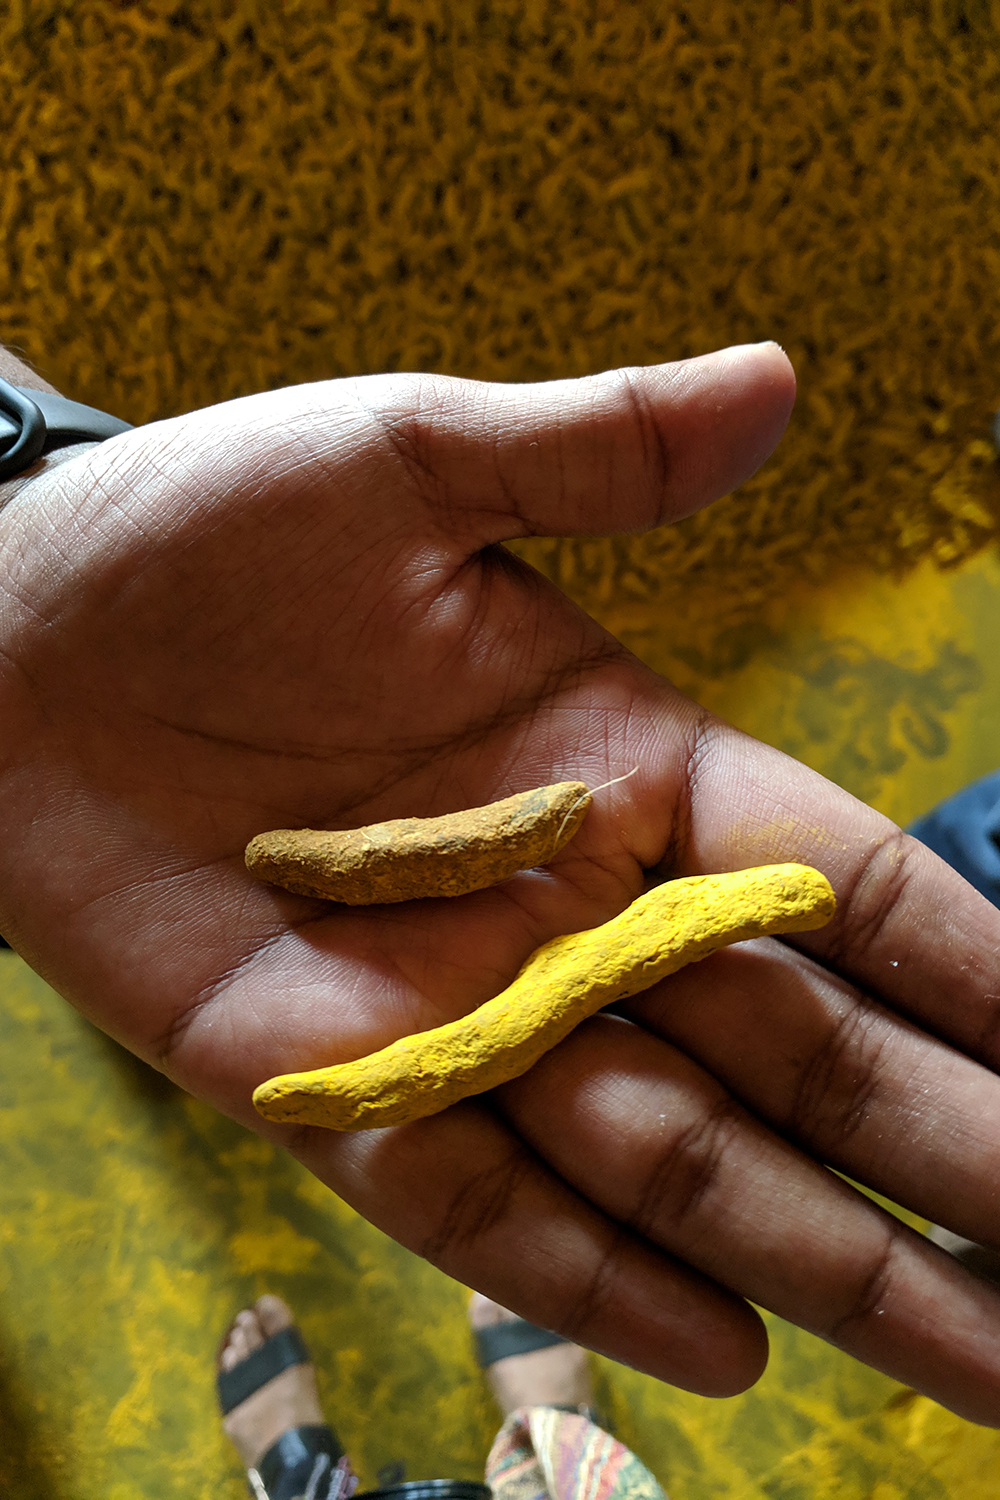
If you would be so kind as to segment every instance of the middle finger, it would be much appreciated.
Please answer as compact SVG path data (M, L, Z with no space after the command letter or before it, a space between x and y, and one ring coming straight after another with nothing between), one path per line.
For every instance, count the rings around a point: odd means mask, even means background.
M497 1091L498 1103L517 1131L571 1184L611 1215L709 1276L977 1422L1000 1425L1000 1296L854 1189L768 1130L697 1064L648 1032L619 1017L601 1015L584 1024L526 1075Z
M919 1214L968 1237L1000 1247L1000 1205L993 1187L1000 1177L1000 1081L993 1072L895 1014L783 942L765 939L731 948L681 972L618 1009L695 1060L754 1113L817 1157Z

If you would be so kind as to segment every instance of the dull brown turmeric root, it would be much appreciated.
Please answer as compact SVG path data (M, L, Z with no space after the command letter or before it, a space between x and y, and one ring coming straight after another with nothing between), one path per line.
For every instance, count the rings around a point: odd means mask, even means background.
M566 782L531 790L479 808L435 818L398 819L343 832L281 830L260 834L247 845L246 866L256 877L300 894L356 905L395 903L428 896L444 897L467 894L500 883L521 870L548 863L576 833L591 803L591 794L583 782Z

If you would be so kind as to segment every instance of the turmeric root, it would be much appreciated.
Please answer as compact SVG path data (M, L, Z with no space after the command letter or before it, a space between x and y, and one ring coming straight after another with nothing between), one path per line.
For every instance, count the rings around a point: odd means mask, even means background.
M254 1105L267 1119L346 1130L360 1130L408 1123L521 1075L580 1022L607 1005L638 993L687 964L704 958L722 946L767 934L810 930L824 925L835 912L835 898L826 877L808 865L778 864L731 873L679 879L650 890L614 919L593 929L551 940L531 955L509 987L468 1015L442 1026L402 1038L380 1051L348 1063L272 1078L254 1091Z
M576 833L590 805L592 796L583 782L566 782L531 790L479 808L431 819L403 818L348 831L278 830L259 835L246 847L246 866L255 876L299 894L330 899L352 905L387 904L430 896L458 896L498 884L520 870L547 863Z

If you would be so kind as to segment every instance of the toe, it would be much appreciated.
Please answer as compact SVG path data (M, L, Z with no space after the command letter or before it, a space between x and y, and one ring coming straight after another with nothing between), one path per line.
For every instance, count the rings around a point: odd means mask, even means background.
M246 1354L250 1354L264 1343L265 1337L256 1308L242 1311L237 1318L237 1329L241 1331L245 1340Z
M237 1320L230 1329L219 1358L219 1366L224 1371L229 1371L247 1357L248 1351L245 1331Z
M218 1363L221 1371L230 1371L262 1345L271 1335L292 1324L293 1316L287 1305L278 1297L271 1295L263 1295L252 1308L241 1310L236 1316L220 1351Z
M272 1294L265 1294L259 1298L255 1305L255 1311L264 1336L269 1337L292 1324L294 1320L291 1310L281 1298Z

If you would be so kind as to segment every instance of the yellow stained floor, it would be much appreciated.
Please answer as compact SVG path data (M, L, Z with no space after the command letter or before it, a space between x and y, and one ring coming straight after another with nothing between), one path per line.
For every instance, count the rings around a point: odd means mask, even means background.
M218 1338L235 1309L266 1288L293 1302L315 1355L328 1412L368 1484L384 1465L404 1459L409 1477L479 1474L492 1431L492 1414L468 1347L463 1289L395 1246L279 1153L178 1091L91 1028L11 954L0 960L0 1489L11 1500L191 1500L240 1495L241 1477L218 1431L211 1368ZM623 611L607 621L655 665L669 667L718 712L818 767L902 821L1000 762L999 563L984 554L957 573L920 569L901 584L860 576L784 604L755 634L706 659ZM970 1426L775 1319L769 1319L774 1355L757 1388L726 1403L694 1398L602 1361L601 1392L619 1428L677 1500L990 1500L997 1493L1000 1435Z
M720 634L714 628L709 600L697 600L680 627L673 626L669 595L658 610L613 604L593 612L641 657L723 718L807 763L903 825L972 780L1000 767L1000 556L991 548L953 572L923 562L902 581L866 572L839 574L824 589L807 586L769 604L753 624Z

